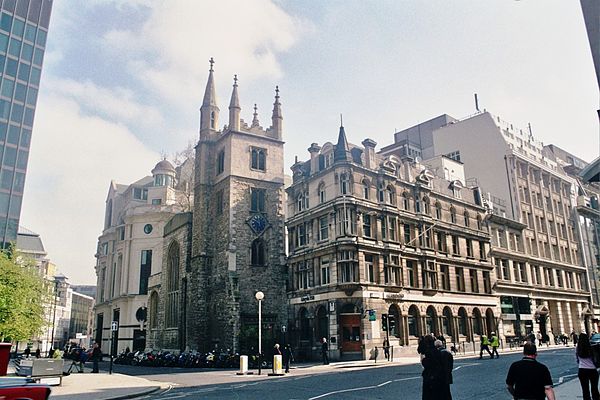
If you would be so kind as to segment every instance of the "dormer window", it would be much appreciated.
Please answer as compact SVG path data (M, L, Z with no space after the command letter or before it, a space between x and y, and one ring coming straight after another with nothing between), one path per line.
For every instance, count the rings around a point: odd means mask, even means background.
M461 190L464 186L461 181L457 180L451 182L450 187L454 196L454 197L459 199L462 198L461 194Z

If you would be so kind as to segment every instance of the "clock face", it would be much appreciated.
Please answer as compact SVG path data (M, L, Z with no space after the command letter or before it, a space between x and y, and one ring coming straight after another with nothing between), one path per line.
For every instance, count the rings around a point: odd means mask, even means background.
M250 226L254 231L256 234L263 232L266 228L268 223L266 219L263 215L257 214L252 217L249 221Z
M146 224L143 229L144 231L144 233L149 234L152 232L153 228L151 224Z

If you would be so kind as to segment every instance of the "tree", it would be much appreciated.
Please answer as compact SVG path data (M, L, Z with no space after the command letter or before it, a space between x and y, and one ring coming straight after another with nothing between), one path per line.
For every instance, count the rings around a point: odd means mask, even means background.
M43 278L40 276L35 264L20 257L4 252L0 252L0 341L12 341L27 340L39 334L45 323L43 305L48 295L45 287Z
M173 159L177 172L177 188L179 192L177 199L177 204L181 207L183 211L191 211L193 205L195 160L195 150L192 142L189 142L185 149L174 154Z

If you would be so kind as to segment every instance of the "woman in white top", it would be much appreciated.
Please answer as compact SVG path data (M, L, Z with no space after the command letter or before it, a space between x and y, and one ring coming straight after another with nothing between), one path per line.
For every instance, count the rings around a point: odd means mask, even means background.
M576 356L578 364L578 376L582 388L583 400L600 400L600 394L598 388L599 375L593 360L592 349L587 334L581 333L579 336L579 340L576 349ZM590 395L590 385L591 387L591 398Z

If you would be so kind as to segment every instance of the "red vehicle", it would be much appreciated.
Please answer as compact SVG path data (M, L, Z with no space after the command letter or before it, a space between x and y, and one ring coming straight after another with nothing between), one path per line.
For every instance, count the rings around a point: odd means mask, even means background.
M0 378L0 400L46 400L49 398L51 390L47 385L32 383L32 380L27 378Z

